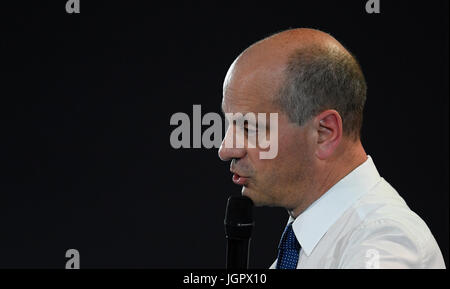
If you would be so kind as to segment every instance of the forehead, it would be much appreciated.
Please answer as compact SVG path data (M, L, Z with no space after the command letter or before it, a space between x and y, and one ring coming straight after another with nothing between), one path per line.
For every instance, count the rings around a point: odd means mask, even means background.
M235 112L252 112L256 113L261 112L278 112L277 106L274 104L274 100L277 95L280 85L282 79L281 75L281 71L277 71L263 65L256 66L242 65L237 65L233 63L229 70L225 79L223 89L222 110L225 112L237 113Z

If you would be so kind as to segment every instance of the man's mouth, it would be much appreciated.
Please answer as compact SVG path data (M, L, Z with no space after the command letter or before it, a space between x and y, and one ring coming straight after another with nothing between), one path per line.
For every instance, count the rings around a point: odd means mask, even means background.
M244 186L246 185L248 181L248 177L244 177L239 175L235 173L234 172L232 179L234 183L238 185L242 185Z

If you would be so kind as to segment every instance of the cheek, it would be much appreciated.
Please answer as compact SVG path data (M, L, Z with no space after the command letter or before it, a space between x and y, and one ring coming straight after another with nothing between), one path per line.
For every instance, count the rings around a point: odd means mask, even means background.
M260 159L260 154L261 150L257 149L249 150L248 155L250 161L253 166L260 181L267 182L265 181L271 182L275 179L279 179L281 175L286 175L293 167L297 162L298 156L298 152L292 144L287 140L280 138L280 142L278 145L278 152L277 156L273 159Z
M247 149L247 156L252 167L261 180L273 180L273 178L283 178L282 176L287 177L298 170L304 163L303 159L307 152L307 148L304 140L304 136L299 133L292 133L292 131L280 130L278 137L278 151L277 156L273 159L260 159L260 151L268 151L257 148L253 149Z
M279 140L277 157L270 161L270 170L272 171L272 175L278 176L280 179L291 178L299 173L305 167L306 163L305 159L308 153L308 149L305 142L301 135L299 135L291 136L293 135L281 134Z
M303 148L298 139L301 136L294 137L290 135L285 134L281 134L279 137L278 148L278 154L276 158L274 160L278 160L281 164L284 162L288 162L295 161L299 154Z

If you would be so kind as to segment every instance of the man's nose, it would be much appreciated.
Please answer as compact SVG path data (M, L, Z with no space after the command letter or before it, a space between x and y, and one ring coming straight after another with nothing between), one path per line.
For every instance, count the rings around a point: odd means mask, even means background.
M235 145L233 141L234 135L234 130L233 126L230 125L227 130L218 152L219 158L223 161L228 161L232 159L237 159L242 158L244 157L246 153L246 149L244 148L235 148Z

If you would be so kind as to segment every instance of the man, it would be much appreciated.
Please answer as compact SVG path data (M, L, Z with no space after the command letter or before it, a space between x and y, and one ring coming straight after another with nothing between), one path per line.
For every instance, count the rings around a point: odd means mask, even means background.
M278 113L278 155L272 159L260 159L261 148L245 146L241 148L223 145L239 131L248 139L248 127L239 127L231 120L219 151L220 158L225 161L231 160L230 169L235 183L243 186L242 194L251 198L256 205L280 206L286 208L290 217L280 242L278 258L270 268L445 268L443 257L435 240L427 226L420 217L410 210L398 193L379 175L372 159L366 154L360 140L363 110L366 97L366 83L359 65L355 59L336 39L321 31L310 29L293 29L279 33L255 43L243 52L230 67L224 82L222 108L225 113ZM268 124L266 130L274 129Z

